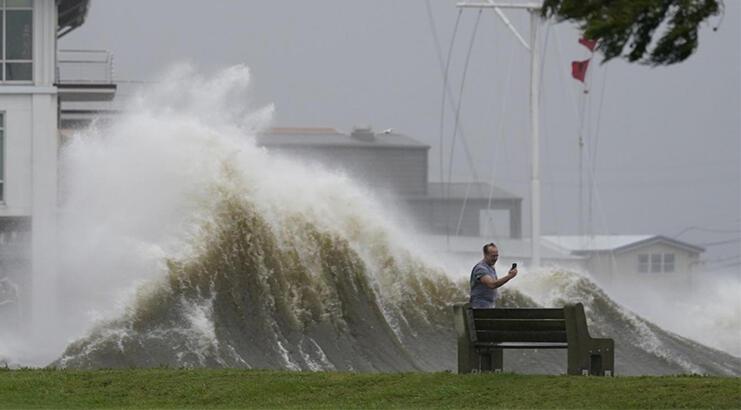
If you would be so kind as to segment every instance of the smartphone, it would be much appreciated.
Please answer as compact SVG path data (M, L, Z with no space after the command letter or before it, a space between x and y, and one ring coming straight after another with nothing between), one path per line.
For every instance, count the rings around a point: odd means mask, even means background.
M512 263L512 266L510 270L517 268L517 263Z

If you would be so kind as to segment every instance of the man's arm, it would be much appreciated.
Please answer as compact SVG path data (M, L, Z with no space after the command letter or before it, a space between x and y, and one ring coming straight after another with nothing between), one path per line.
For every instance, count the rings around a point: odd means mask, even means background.
M488 287L494 289L498 288L502 286L517 275L517 268L513 268L515 269L510 270L507 275L503 277L498 279L494 279L493 275L485 275L480 278L481 282Z

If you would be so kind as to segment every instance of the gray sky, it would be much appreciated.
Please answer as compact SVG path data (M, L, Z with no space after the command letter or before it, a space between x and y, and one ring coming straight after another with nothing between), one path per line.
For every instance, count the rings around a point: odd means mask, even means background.
M326 126L347 130L356 124L370 123L377 129L393 128L432 146L430 153L430 180L440 180L440 115L442 76L424 0L327 1L143 0L94 0L86 23L60 41L60 48L108 49L115 54L115 75L118 80L151 80L173 63L189 61L205 73L243 62L253 70L254 105L276 104L276 126ZM701 30L699 51L683 64L656 68L616 61L590 66L591 90L586 105L586 149L596 158L594 172L597 188L593 228L596 232L676 235L689 226L727 232L690 230L678 238L702 245L741 237L741 1L726 0L725 18L714 18ZM479 176L521 196L528 215L530 160L527 89L529 72L528 55L492 11L484 11L478 26L462 99L461 121ZM578 159L577 139L581 93L579 84L568 76L571 60L588 58L587 50L576 43L578 34L569 24L543 25L542 35L547 40L542 101L542 137L543 233L577 233ZM462 13L448 81L457 95L477 13L469 9ZM453 0L431 0L433 18L444 54L448 47L458 13ZM471 166L462 151L459 134L453 159L453 180L472 180ZM741 253L740 242L708 246L708 259L733 258ZM450 107L446 111L443 148L446 176L453 132ZM527 39L528 22L522 13L507 12L514 23Z

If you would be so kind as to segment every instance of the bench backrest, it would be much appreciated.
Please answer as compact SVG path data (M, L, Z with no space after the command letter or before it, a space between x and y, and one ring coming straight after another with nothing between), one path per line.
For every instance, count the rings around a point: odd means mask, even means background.
M530 342L567 342L567 334L564 308L506 309L466 309L470 316L467 322L472 326L468 329L472 343Z

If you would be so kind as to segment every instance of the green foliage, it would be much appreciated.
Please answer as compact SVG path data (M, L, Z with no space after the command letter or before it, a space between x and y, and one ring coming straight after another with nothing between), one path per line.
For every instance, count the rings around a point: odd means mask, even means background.
M449 373L423 373L367 374L325 372L287 372L225 369L144 369L84 371L74 370L21 370L0 372L0 408L256 408L559 408L619 409L645 408L741 408L741 392L738 378L696 377L627 377L604 378L575 376L531 376L507 374L458 375Z
M639 62L655 66L673 64L683 61L693 54L698 45L698 29L700 24L711 16L719 14L722 7L722 0L545 0L542 11L543 17L553 17L560 21L568 20L577 23L587 38L599 40L597 48L604 54L604 62L616 57L622 56L631 62Z

